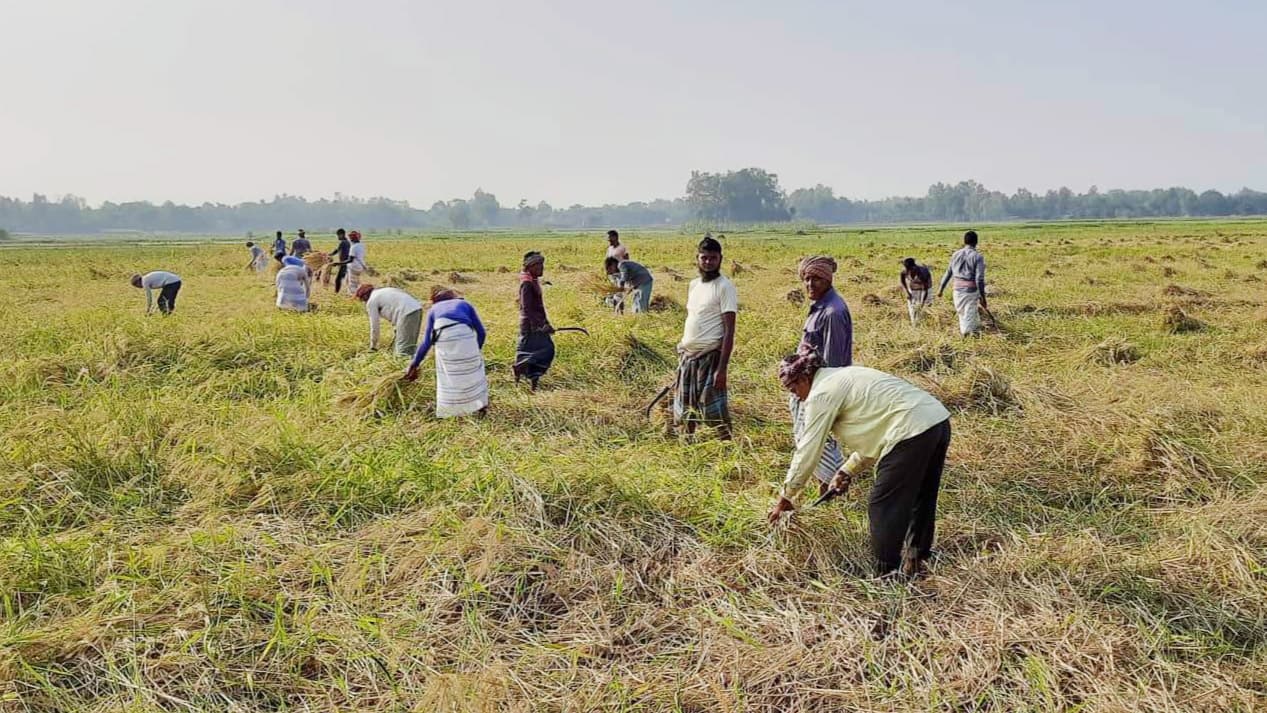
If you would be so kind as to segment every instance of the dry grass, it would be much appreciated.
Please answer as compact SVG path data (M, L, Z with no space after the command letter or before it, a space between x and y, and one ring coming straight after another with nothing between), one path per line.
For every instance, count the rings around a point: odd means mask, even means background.
M1136 345L1117 337L1111 337L1088 349L1085 357L1088 362L1108 366L1134 363L1142 357L1140 350Z
M1204 323L1188 314L1179 304L1172 304L1165 309L1162 325L1165 330L1173 334L1177 334L1201 331L1207 327Z
M727 256L751 268L739 276L739 332L730 377L737 438L731 443L669 439L641 410L671 375L687 279L656 279L659 313L619 318L597 307L583 275L556 274L545 298L554 323L587 326L592 337L560 336L557 361L537 395L513 384L516 278L491 256L523 253L516 236L413 238L376 252L387 276L479 274L466 293L485 321L493 403L489 418L435 421L432 359L415 385L399 381L405 361L385 351L367 353L364 305L327 292L320 314L279 313L265 278L240 272L240 245L100 246L12 251L0 280L0 400L0 605L0 711L413 711L1260 710L1267 701L1267 588L1262 557L1267 541L1267 297L1228 277L1267 247L1267 223L1067 224L982 228L983 252L1024 305L993 301L1009 332L962 340L944 302L912 329L891 283L895 255L942 261L957 245L961 227L825 232L814 247L885 285L836 284L855 312L856 359L922 383L951 407L955 434L939 504L938 556L929 577L907 585L870 579L864 479L845 502L799 512L777 532L763 524L791 447L785 397L771 376L775 360L795 346L805 306L789 304L798 251L790 234L750 233L728 239ZM145 318L128 274L172 266L189 283L172 318ZM695 238L666 233L634 239L631 249L666 276L692 274ZM1110 273L1106 265L1129 264L1158 240L1186 267L1185 294L1159 295L1156 271ZM532 241L556 262L593 264L596 251L581 237L542 234ZM1169 301L1219 325L1196 338L1157 329ZM1197 270L1192 238L1222 229L1245 238L1250 247L1208 254L1211 269Z

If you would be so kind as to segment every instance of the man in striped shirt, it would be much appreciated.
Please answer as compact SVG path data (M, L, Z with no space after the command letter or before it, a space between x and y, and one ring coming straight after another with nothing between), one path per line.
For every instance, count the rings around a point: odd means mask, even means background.
M985 276L986 264L984 258L977 250L978 238L976 231L968 230L963 237L964 247L953 254L940 286L938 296L942 296L946 287L953 277L954 283L954 305L959 318L960 331L963 336L978 334L982 327L979 308L988 308L985 292Z

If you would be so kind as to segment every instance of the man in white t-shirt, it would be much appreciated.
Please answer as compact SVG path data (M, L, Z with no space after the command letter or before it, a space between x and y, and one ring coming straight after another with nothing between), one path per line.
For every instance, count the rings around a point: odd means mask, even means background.
M413 356L417 347L422 321L422 304L415 298L403 290L389 287L377 288L370 284L362 284L357 290L355 297L365 302L370 324L370 349L376 351L380 333L380 319L387 319L395 328L394 352L403 356Z
M147 302L146 314L152 313L155 305L154 290L158 290L157 308L161 314L167 315L174 311L177 297L182 285L180 276L166 271L153 271L144 275L136 274L132 275L130 283L134 288L144 289Z
M701 424L717 427L720 437L729 440L731 430L727 392L727 372L733 347L738 299L735 285L720 273L722 261L722 246L714 238L706 237L698 244L697 263L700 277L690 282L686 307L687 315L683 337L677 348L679 358L674 399L674 423L690 434Z

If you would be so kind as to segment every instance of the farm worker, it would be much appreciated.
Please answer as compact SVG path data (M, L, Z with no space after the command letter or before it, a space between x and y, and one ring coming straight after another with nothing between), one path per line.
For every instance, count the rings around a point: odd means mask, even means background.
M285 256L282 260L282 267L278 272L275 279L277 294L276 307L283 309L301 312L309 311L309 301L311 289L311 277L304 261L300 258L292 256Z
M904 574L912 574L930 557L934 534L936 503L951 433L948 411L937 399L902 379L867 367L824 368L817 354L789 355L778 367L781 385L804 403L805 427L798 439L780 495L767 518L775 524L782 513L793 510L794 504L815 466L830 434L852 451L847 461L832 482L832 489L843 493L851 479L876 464L875 477L869 498L868 515L872 551L881 576L902 568ZM904 564L902 555L903 543L909 538L913 549Z
M607 230L608 247L606 251L605 258L615 258L619 261L629 260L630 256L627 247L620 242L618 230Z
M343 283L347 275L347 266L350 261L350 253L351 245L347 238L345 229L339 228L336 232L339 242L335 249L330 252L329 257L336 258L331 264L337 266L338 268L335 278L335 293L340 293Z
M364 284L359 287L355 295L357 299L365 302L370 324L370 347L372 351L377 349L380 331L380 320L385 318L395 327L394 353L403 356L411 356L417 347L422 320L422 306L420 302L403 290L389 287L377 288L370 284Z
M153 290L159 290L159 295L157 301L157 307L160 313L167 315L174 311L177 296L181 288L181 278L174 273L163 271L153 271L143 275L137 274L131 275L130 284L136 288L144 288L147 302L146 314L152 313L154 306Z
M248 270L253 269L257 272L263 272L267 265L267 259L264 250L253 242L249 241L245 242L250 254L250 261L246 267Z
M931 284L931 271L927 265L919 264L912 257L907 257L902 262L903 268L899 276L899 282L907 297L909 315L912 326L917 326L918 320L927 305L932 303Z
M484 361L481 350L486 338L486 331L474 307L450 289L436 286L431 289L432 307L428 312L422 341L405 375L407 381L416 381L420 364L434 345L435 351L436 373L436 416L442 418L467 415L473 413L486 414L489 403L489 393Z
M816 353L823 365L831 368L844 367L852 365L853 329L851 314L847 305L832 285L837 265L832 258L825 256L811 256L800 262L798 273L811 303L797 353ZM820 491L825 491L830 481L845 462L838 443L829 435L814 473L819 482ZM793 426L793 437L798 439L804 430L803 403L794 395L790 395L788 404Z
M524 255L518 299L520 317L519 334L513 371L516 382L523 378L529 379L532 390L536 390L539 380L549 369L555 357L555 348L552 336L554 329L550 323L545 309L540 279L544 274L545 258L540 252L530 251Z
M274 259L280 263L287 253L287 244L282 232L281 230L275 232L275 239L273 243L272 250Z
M641 264L631 260L618 261L616 257L608 257L605 261L605 268L609 276L615 276L617 286L626 291L633 302L633 311L636 314L649 312L654 278L649 270Z
M366 259L366 247L361 241L361 234L357 231L351 231L348 235L350 242L347 287L348 292L355 294L359 288L361 277L369 268Z
M673 406L674 426L684 426L688 434L693 433L698 425L718 426L720 438L729 440L731 433L731 421L728 408L727 373L733 347L738 303L736 286L721 273L722 245L712 237L706 237L697 245L697 267L700 275L689 284L683 337L677 346L678 360Z
M961 335L966 336L979 333L982 326L978 307L988 307L985 292L985 278L986 264L984 258L977 250L978 238L976 231L968 230L963 237L964 246L953 254L940 286L938 296L942 296L947 285L954 278L954 305L958 315Z
M312 251L312 247L310 242L307 238L304 230L300 229L296 238L292 243L290 253L292 256L302 258L308 253Z

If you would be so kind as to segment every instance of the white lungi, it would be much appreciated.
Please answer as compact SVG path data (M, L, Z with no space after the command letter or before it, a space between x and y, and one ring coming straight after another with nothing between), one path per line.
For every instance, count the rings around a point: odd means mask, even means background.
M445 318L438 318L432 327L437 335L433 341L436 365L436 415L440 418L472 414L489 405L489 395L484 361L475 332L467 325Z

